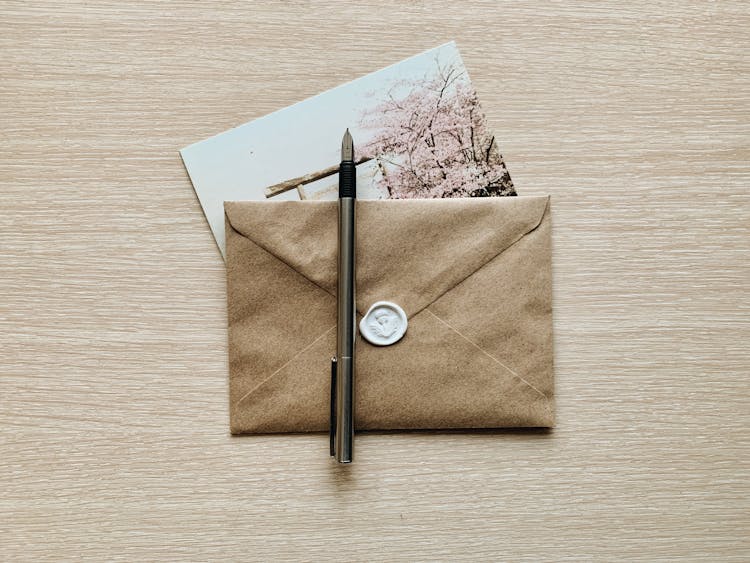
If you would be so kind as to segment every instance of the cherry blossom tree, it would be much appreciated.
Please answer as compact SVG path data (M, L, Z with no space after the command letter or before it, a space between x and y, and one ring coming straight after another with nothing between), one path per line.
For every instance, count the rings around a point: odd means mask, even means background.
M362 114L360 124L364 128L372 130L375 134L364 150L378 159L381 173L377 180L392 198L436 198L516 195L510 176L495 143L494 136L489 132L475 92L464 72L460 71L455 64L443 65L436 59L436 72L419 80L404 80L394 83L383 100Z

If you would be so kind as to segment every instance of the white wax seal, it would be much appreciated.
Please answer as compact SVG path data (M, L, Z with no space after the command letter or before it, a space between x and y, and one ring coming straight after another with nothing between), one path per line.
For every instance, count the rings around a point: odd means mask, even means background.
M380 301L373 304L361 320L359 326L361 335L370 343L381 346L385 346L393 344L402 338L406 331L408 323L406 314L400 306L394 303L386 301Z

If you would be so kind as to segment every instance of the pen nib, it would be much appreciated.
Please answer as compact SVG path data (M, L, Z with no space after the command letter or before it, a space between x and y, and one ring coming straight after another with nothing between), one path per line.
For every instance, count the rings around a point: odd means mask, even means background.
M341 157L341 161L354 161L354 150L353 141L352 137L347 128L342 140Z

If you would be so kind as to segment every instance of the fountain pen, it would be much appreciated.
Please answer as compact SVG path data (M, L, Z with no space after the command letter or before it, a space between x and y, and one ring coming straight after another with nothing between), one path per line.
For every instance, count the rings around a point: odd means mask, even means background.
M347 128L343 137L339 173L338 238L337 331L337 351L332 364L331 453L339 463L352 463L354 426L353 407L353 393L355 362L355 263L356 225L355 221L356 179L353 140Z

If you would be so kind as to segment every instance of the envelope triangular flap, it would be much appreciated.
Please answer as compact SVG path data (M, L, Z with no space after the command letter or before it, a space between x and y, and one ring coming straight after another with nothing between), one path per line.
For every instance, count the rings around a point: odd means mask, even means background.
M420 311L539 225L548 203L547 195L496 198L421 200L361 200L357 202L357 309L361 314L376 300L396 301L411 316ZM227 218L235 230L289 265L303 276L333 294L336 290L337 201L301 202L225 202Z

